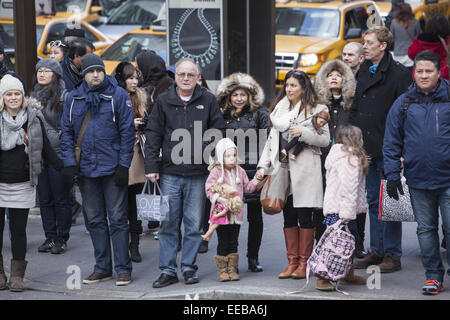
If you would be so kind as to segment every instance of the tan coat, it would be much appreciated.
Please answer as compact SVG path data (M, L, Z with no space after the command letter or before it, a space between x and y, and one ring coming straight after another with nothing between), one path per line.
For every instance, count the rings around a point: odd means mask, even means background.
M325 131L320 135L314 130L303 127L302 133L300 140L308 144L310 147L305 148L297 157L295 161L289 160L291 187L290 191L293 195L293 206L297 208L323 208L323 192L320 147L325 147L329 145L330 140L328 124L321 128ZM289 127L289 123L280 126L276 118L280 110L289 110L289 102L287 96L279 102L270 116L273 126L258 164L258 168L264 168L266 174L273 174L280 168L279 155L279 134ZM328 110L327 106L319 104L313 109L308 111L308 118L323 110ZM305 121L305 114L303 110L300 115L295 111L297 122ZM293 108L299 110L300 103Z
M146 179L145 174L144 163L144 159L140 145L138 139L136 139L133 150L134 150L134 154L132 160L129 170L129 185L141 183L145 183ZM145 104L147 100L147 94L141 89L139 87L136 93L141 107L140 110L145 110ZM141 114L140 117L144 117L144 114Z

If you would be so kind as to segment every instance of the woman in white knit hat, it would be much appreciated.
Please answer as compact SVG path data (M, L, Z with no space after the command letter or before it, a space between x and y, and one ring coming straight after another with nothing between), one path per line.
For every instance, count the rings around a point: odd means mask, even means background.
M11 236L11 248L12 254L10 280L8 285L3 266L3 257L0 253L0 289L6 289L9 284L10 291L24 291L23 279L27 263L25 259L27 243L26 230L29 209L35 206L36 192L36 187L41 169L42 157L58 169L62 169L62 162L51 147L42 124L43 117L40 109L42 108L39 102L32 98L25 98L22 83L16 78L10 75L5 75L0 82L0 213L0 249L2 249L3 233L6 209L9 209L9 216Z

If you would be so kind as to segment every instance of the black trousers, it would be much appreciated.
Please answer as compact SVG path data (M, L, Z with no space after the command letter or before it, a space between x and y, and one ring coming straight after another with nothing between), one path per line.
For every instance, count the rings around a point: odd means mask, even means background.
M217 255L222 256L226 256L229 254L238 252L238 242L240 227L240 225L236 224L231 224L227 225L223 225L219 226L216 230L218 238Z
M263 231L263 222L262 207L260 201L253 202L247 202L247 219L249 223L248 228L247 253L247 258L255 258L257 259L259 255L259 251L262 239Z
M315 237L316 243L319 241L326 229L326 225L324 224L323 223L324 218L322 209L318 209L313 211L313 221L315 228Z
M25 258L27 247L27 242L26 229L29 211L29 209L23 209L9 208L9 222L11 234L11 242L12 260L19 260L23 261ZM3 232L5 225L5 216L6 208L0 208L0 252L2 251L3 245Z
M284 228L298 227L306 229L310 229L314 228L314 224L312 219L314 208L293 208L293 198L291 194L287 199L287 201L283 210L284 222Z
M141 193L144 185L143 183L137 183L139 184L129 185L128 188L128 217L130 229L130 233L136 233L141 234L143 231L142 225L142 221L137 219L137 216L136 195Z

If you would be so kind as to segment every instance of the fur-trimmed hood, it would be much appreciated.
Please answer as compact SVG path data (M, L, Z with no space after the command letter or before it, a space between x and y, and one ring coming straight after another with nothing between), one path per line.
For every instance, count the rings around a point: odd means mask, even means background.
M314 84L316 92L322 104L331 105L332 95L331 91L329 88L327 80L327 75L336 70L343 76L342 99L341 103L342 107L346 110L350 109L352 104L354 95L355 95L356 83L352 70L343 61L336 59L325 62L321 67L316 75Z
M216 97L219 105L222 110L226 107L227 99L230 94L235 90L239 88L245 89L252 95L252 99L254 103L256 108L260 107L263 104L265 97L262 87L259 85L253 77L247 74L243 73L234 73L229 76L223 79L219 85L216 91Z
M43 109L43 107L41 103L35 98L31 97L25 97L24 102L25 106L23 107L29 108L31 107L32 109L41 110Z

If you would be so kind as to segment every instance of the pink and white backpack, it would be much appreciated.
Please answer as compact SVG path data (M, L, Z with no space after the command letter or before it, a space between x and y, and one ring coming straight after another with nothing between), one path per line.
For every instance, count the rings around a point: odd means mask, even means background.
M306 288L309 281L309 274L311 270L315 276L330 281L335 287L336 291L347 294L337 288L337 284L338 280L345 278L350 269L352 261L352 256L355 249L355 238L350 232L346 224L342 224L342 220L338 220L335 224L328 226L321 238L317 244L307 262L307 282L303 288Z

